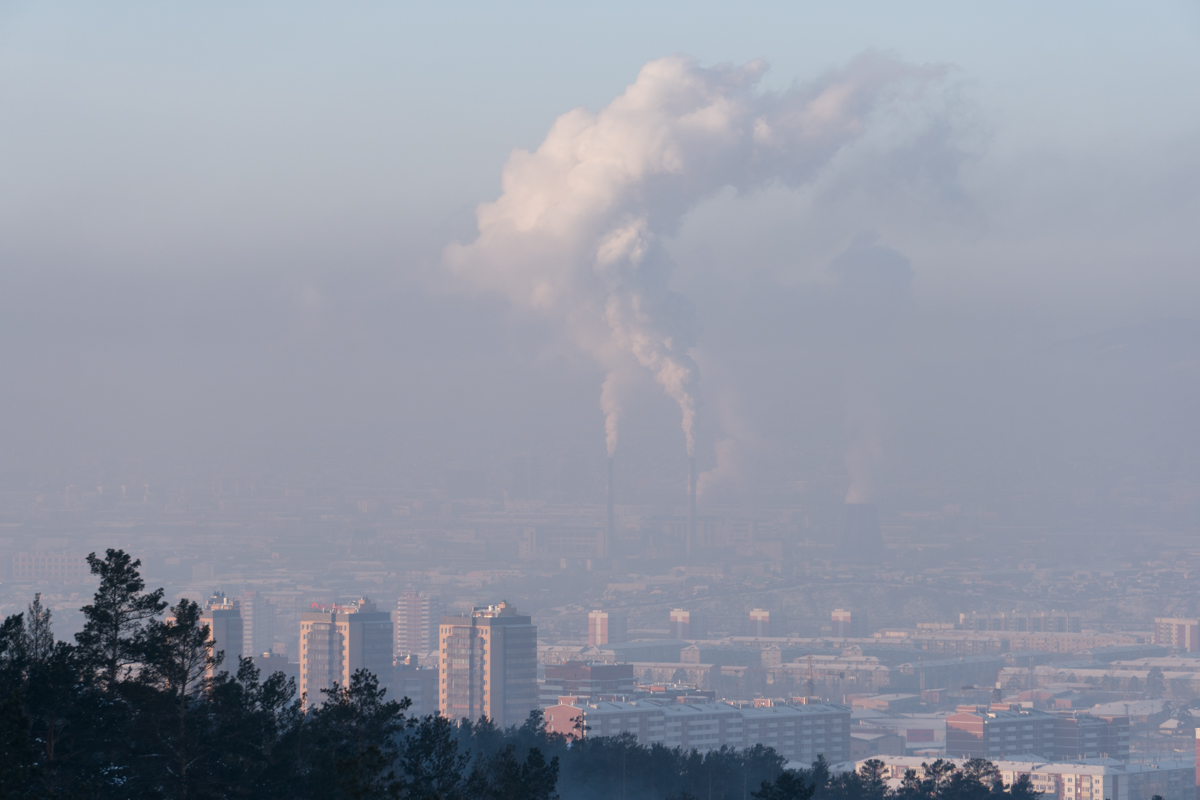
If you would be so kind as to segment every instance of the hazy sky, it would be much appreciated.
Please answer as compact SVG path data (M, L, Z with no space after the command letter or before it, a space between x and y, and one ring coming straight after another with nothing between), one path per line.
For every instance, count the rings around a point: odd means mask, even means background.
M558 117L580 106L599 113L635 81L645 63L677 53L705 68L764 59L770 67L754 92L776 93L826 80L867 52L938 77L864 116L862 130L799 183L769 182L703 194L658 238L671 286L692 313L699 380L699 457L713 488L861 470L878 486L956 479L1026 486L1054 479L1102 488L1122 479L1197 479L1195 405L1200 379L1200 240L1200 8L1194 3L1011 3L986 7L947 3L569 4L203 4L0 4L0 458L17 483L38 471L291 467L498 466L521 451L601 460L605 448L598 391L606 369L555 322L447 269L446 247L476 240L475 207L501 197L501 172L514 149L537 149ZM683 449L677 409L646 374L629 389L624 457L672 474Z

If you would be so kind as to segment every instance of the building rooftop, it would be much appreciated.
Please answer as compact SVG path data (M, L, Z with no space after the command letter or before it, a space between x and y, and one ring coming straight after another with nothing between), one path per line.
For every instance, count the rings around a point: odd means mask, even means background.
M1132 774L1158 770L1181 769L1195 769L1192 761L1163 759L1153 763L1139 762L1125 762L1110 758L1098 758L1069 761L1052 762L1031 755L1024 758L997 760L992 762L999 771L1020 773L1090 775ZM890 766L921 771L922 765L931 763L928 757L914 756L877 755L870 757ZM831 766L832 772L845 772L856 771L867 759L842 762ZM961 768L967 763L967 759L955 758L944 759Z

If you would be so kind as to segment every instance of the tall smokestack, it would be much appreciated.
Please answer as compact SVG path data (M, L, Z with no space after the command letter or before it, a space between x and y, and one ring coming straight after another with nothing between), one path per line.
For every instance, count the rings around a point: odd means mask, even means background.
M686 552L687 560L690 562L693 555L696 526L696 462L694 456L689 456L688 485L688 510L687 519Z
M610 557L610 551L614 534L614 458L610 455L607 460L607 514L605 538L600 557L606 559Z

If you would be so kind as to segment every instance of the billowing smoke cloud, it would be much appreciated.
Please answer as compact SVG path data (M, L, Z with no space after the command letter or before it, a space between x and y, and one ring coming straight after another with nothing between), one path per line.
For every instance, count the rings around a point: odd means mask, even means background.
M668 287L673 265L662 244L692 206L728 186L744 192L777 181L793 187L812 180L841 148L862 135L880 108L938 74L935 70L911 67L879 55L866 55L814 82L774 94L757 89L766 66L760 62L706 69L681 56L648 62L628 89L598 113L579 108L558 118L537 151L514 150L503 169L501 197L477 209L478 236L473 243L448 247L444 260L455 273L477 287L505 295L516 305L554 317L578 346L595 357L608 373L601 396L609 453L616 447L622 386L632 363L648 370L679 407L689 455L695 453L699 374L689 351L696 341L690 303Z

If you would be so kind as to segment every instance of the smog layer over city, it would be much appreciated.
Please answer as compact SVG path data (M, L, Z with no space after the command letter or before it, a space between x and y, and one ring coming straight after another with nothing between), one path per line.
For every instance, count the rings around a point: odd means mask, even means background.
M12 3L0 4L0 798L761 798L765 800L1200 800L1200 22L1196 3L317 4Z

